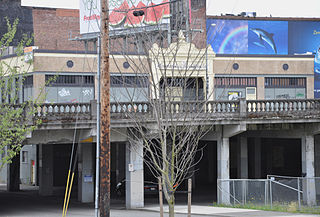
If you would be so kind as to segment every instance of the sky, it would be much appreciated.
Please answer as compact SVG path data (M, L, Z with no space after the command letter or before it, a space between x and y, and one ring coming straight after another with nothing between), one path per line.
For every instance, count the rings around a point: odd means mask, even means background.
M304 17L309 18L313 17L320 18L320 0L253 0L207 0L207 15L234 14L236 15L242 12L257 12L257 17L270 17L270 15L273 17ZM42 7L55 8L79 9L79 0L21 0L22 6ZM87 0L81 0L84 1L89 1Z
M320 18L320 0L263 0L265 1L259 0L207 0L207 15L235 14L236 16L242 12L256 12L258 17L270 17L270 15L273 17L301 17L310 18L314 17L316 18Z

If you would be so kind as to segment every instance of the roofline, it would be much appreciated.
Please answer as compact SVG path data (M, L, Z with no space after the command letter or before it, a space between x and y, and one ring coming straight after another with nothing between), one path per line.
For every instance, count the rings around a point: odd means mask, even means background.
M303 54L295 55L282 55L268 54L270 55L262 54L216 54L216 57L250 57L257 58L261 57L274 58L314 58L314 54L310 54L302 55ZM35 49L34 52L37 53L53 53L60 54L58 53L65 54L90 54L97 55L97 52L93 51L86 51L66 50L55 50L39 49ZM9 55L0 57L0 59L5 59L15 57L18 55L16 54L11 54ZM123 55L125 54L117 52L112 52L114 53L110 53L110 55ZM143 55L144 54L134 53L128 53L124 55Z
M97 55L97 51L93 51L77 50L58 50L40 49L35 49L34 52L37 53L55 53L72 54L90 54ZM136 52L126 53L125 54L121 52L110 52L110 55L145 55L140 53Z
M207 18L206 19L224 19L231 20L266 20L271 21L269 20L278 21L320 21L320 18L311 18L293 17L245 17L236 15L232 16L228 15L217 16L219 15L213 16L214 15L209 15L205 17Z
M258 58L262 57L275 58L314 58L314 54L302 55L301 54L297 55L278 55L272 54L268 55L264 54L216 54L216 57L254 57Z

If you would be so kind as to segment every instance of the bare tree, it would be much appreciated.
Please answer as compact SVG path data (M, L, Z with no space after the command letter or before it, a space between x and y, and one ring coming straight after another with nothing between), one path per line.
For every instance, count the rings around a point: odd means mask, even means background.
M125 40L132 42L132 46L138 51L136 55L129 55L128 47L120 54L121 60L119 60L119 55L113 55L111 62L114 71L121 75L111 77L111 85L117 85L111 91L111 98L119 105L110 109L115 112L120 110L132 125L129 129L132 143L137 144L142 140L144 149L144 161L156 177L162 177L163 192L168 203L170 216L174 216L175 192L184 180L192 176L196 165L202 157L195 158L198 150L198 141L212 128L202 122L208 118L205 112L208 108L207 101L213 97L207 90L214 90L206 87L209 83L208 79L214 79L208 75L208 58L211 64L214 54L211 48L197 49L194 44L186 42L185 36L181 30L177 37L173 37L172 44L167 44L167 31L163 31L159 23L155 25L158 31L152 33L144 32L126 35ZM110 45L119 46L115 39ZM123 60L127 63L128 69L124 69Z

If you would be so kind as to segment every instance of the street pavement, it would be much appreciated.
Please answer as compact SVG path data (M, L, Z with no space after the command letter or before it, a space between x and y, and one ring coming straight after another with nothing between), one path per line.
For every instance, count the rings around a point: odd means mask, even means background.
M0 217L62 217L63 196L56 196L40 197L37 190L33 190L14 192L7 192L2 188L0 188ZM207 216L220 217L278 217L282 216L289 217L315 217L320 215L316 215L298 214L262 211L241 209L214 207L206 205L192 205L192 217L203 217ZM111 217L159 217L159 207L156 202L154 203L147 203L143 209L131 210L127 210L125 209L123 200L112 200L111 207ZM73 217L94 217L94 203L84 204L77 202L76 194L71 198L67 216ZM187 217L187 206L179 204L175 206L176 217ZM165 211L167 211L169 207L165 206ZM168 217L167 213L163 216Z

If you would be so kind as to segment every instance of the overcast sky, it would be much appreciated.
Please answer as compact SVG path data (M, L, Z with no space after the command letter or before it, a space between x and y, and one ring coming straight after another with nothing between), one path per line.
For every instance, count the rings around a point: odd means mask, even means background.
M229 14L238 14L242 12L257 12L257 16L262 17L268 17L271 15L274 17L315 17L320 18L320 0L207 0L207 15L219 15L228 13ZM43 7L56 8L79 9L79 0L21 0L23 6Z
M229 14L234 14L236 15L242 12L257 12L257 17L268 17L272 14L272 17L315 17L320 18L320 0L258 0L207 0L207 15L219 15L228 13Z

